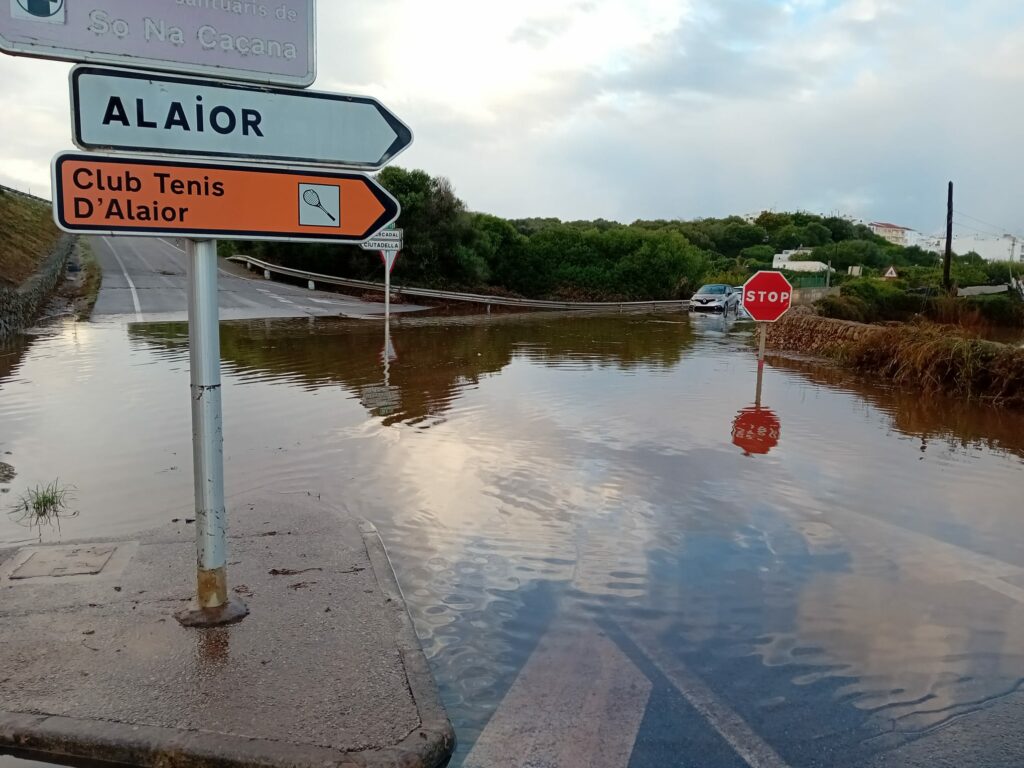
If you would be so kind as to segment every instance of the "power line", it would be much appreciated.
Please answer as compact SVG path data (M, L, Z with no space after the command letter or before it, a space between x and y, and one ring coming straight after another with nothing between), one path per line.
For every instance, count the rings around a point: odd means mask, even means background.
M999 235L1007 234L1019 237L1024 237L1020 233L1013 230L966 213L958 210L954 212L958 215L965 217L981 224L985 225L998 231Z

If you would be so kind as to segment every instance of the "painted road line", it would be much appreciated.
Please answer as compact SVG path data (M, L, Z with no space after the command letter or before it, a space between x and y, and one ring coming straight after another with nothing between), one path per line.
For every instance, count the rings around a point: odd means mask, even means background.
M709 687L680 662L667 656L656 644L633 632L624 630L629 638L650 661L672 684L687 701L751 768L789 768L786 762L723 700Z
M560 621L545 634L480 736L464 763L465 768L527 768L533 766L557 766L561 768L625 768L628 764L653 685L624 653L596 626L588 622L570 625Z
M186 236L198 239L233 238L309 242L361 242L400 215L399 202L374 180L360 173L200 162L178 162L155 158L106 156L97 154L59 153L53 160L54 220L63 231L79 234L133 234L157 237Z
M141 308L139 297L135 286L129 275L124 263L111 242L108 237L102 237L104 242L110 250L118 264L124 276L131 293L134 308L137 322L144 322L144 317Z

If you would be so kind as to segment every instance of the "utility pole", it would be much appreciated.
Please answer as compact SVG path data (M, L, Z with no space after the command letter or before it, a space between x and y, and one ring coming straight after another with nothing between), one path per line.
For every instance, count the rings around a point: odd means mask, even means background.
M951 180L948 187L948 197L947 216L945 253L943 267L943 287L947 294L952 293L951 270L952 247L953 225L953 200L954 186Z

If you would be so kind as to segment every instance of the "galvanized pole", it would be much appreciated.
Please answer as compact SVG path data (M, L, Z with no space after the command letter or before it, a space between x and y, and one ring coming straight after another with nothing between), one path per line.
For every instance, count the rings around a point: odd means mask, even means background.
M386 251L382 255L384 256L385 276L385 314L386 320L389 319L390 314L391 274L391 264Z
M189 335L197 557L197 591L195 604L177 615L178 621L187 626L215 626L242 620L248 613L246 606L236 598L229 598L226 573L226 512L224 499L223 444L221 397L219 326L219 311L217 289L217 248L214 240L187 241Z
M767 323L763 322L759 324L760 328L760 334L758 360L755 406L759 408L761 403L763 376L764 363L766 344L766 335Z

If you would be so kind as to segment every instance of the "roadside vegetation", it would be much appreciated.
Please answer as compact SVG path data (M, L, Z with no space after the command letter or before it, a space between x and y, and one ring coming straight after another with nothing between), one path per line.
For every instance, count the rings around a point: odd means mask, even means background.
M78 242L78 260L80 272L80 276L71 288L71 292L67 297L72 301L76 317L80 320L86 320L90 318L101 288L102 280L102 270L92 251L88 242L81 238Z
M1000 294L954 298L943 295L935 288L917 289L909 287L907 282L866 278L846 282L842 285L838 296L829 296L815 303L820 315L837 319L870 323L926 319L939 323L958 325L976 330L988 327L1024 327L1024 302L1016 292L1009 292Z
M810 353L833 359L844 366L873 377L890 381L903 390L950 395L963 399L988 401L1003 405L1024 407L1024 348L988 341L972 336L969 332L929 323L908 323L893 325L869 325L820 317L808 312L787 317L769 328L768 342L772 348Z
M43 260L53 251L60 234L53 221L50 204L17 193L0 186L0 276L0 286L15 287L34 274Z
M397 273L402 284L503 295L570 300L643 300L687 298L705 282L739 285L759 269L771 269L774 253L803 247L812 250L800 258L832 263L839 283L846 282L847 266L862 266L866 278L879 276L892 265L907 273L906 286L939 285L940 267L938 255L920 248L892 245L865 227L840 217L824 217L802 212L790 213L764 212L750 220L736 216L718 219L637 221L627 225L605 220L563 221L553 218L506 219L469 210L447 179L392 166L379 173L378 180L401 201L402 213L397 225L405 229L406 240ZM240 251L301 269L359 279L380 280L381 267L378 255L350 246L273 243L234 243L221 245L222 255ZM1007 266L989 267L976 254L957 258L953 276L963 286L1007 281ZM823 284L824 277L790 274L795 284ZM836 307L859 317L857 308Z

